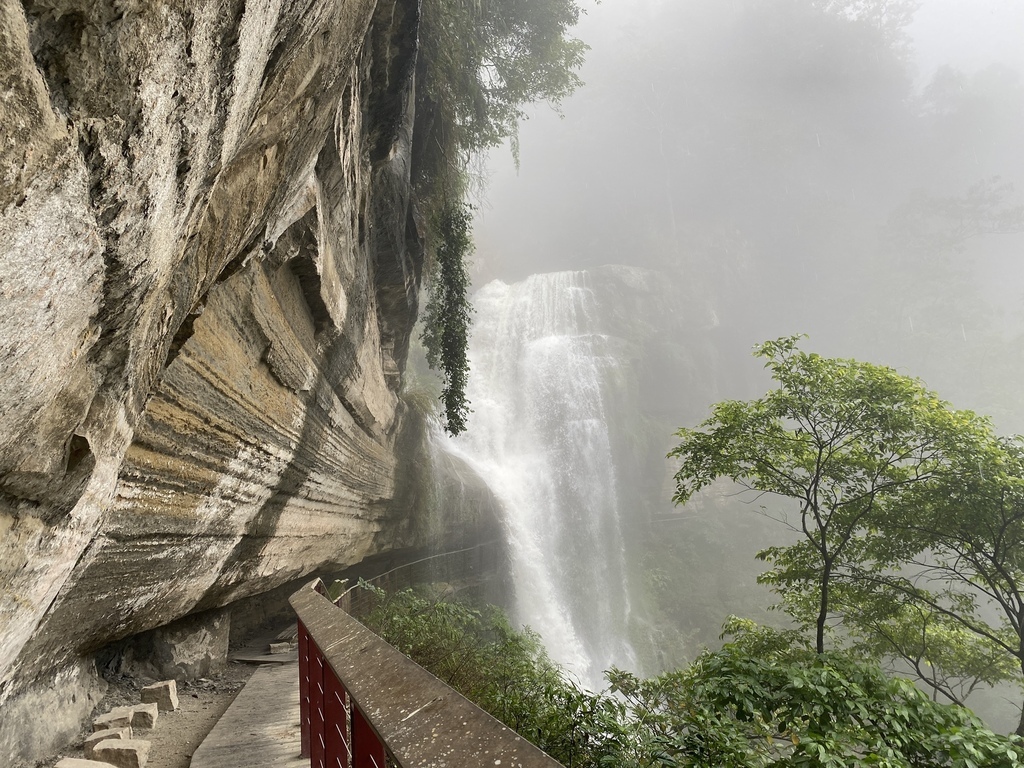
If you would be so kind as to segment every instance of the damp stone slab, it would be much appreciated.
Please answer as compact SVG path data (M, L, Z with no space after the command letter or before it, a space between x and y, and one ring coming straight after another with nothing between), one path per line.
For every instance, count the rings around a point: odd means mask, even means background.
M166 680L143 687L140 692L140 698L143 703L156 703L160 712L171 712L177 710L179 706L175 680Z
M93 759L93 748L101 741L113 739L131 739L133 734L129 725L127 727L107 729L95 732L90 735L84 740L83 749L86 758Z
M129 740L109 739L95 745L93 751L94 757L100 761L119 768L144 768L149 757L150 745L149 741L133 739Z

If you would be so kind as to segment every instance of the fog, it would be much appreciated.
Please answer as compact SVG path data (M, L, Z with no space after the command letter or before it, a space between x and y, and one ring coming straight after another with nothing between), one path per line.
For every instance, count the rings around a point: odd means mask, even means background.
M477 227L476 282L617 263L671 271L689 283L699 279L714 301L721 349L744 355L755 342L786 333L809 333L817 349L906 366L959 405L993 412L1008 430L1024 428L1002 395L971 392L954 373L934 369L925 358L939 354L965 360L983 344L1015 338L1020 328L1024 269L1020 234L985 235L985 231L1019 231L1021 219L996 224L985 216L1019 204L1024 155L1024 96L1019 75L1024 55L1024 6L1011 2L926 1L907 27L891 31L813 9L814 2L612 0L589 8L579 33L593 47L582 75L587 85L563 105L561 117L545 106L534 107L522 128L519 170L505 147L492 154ZM950 211L982 183L995 199L970 200ZM893 293L900 294L905 306L893 312Z
M595 311L560 334L603 339L601 358L617 360L588 390L606 415L628 567L615 577L630 596L623 632L646 670L678 663L715 638L729 612L764 620L772 596L755 585L754 553L779 532L724 493L681 511L670 505L672 467L664 458L676 427L695 425L718 399L760 396L769 380L749 352L756 343L783 335L808 334L806 349L887 364L921 379L955 406L989 414L1002 432L1023 432L1024 234L1024 5L1010 0L925 0L904 25L897 17L901 2L844 3L827 0L608 0L590 6L578 34L592 46L582 75L586 85L556 112L544 106L532 107L519 135L518 168L507 146L487 158L475 229L474 284L515 283L546 272L587 271L569 282L592 293ZM479 437L495 418L471 419L470 434L457 448L472 463L474 441L493 444L478 466L502 466L502 484L516 483L507 470L519 460L510 443L497 451L495 435ZM469 394L485 414L494 409L494 393L480 388L480 380L518 381L519 370L487 370L478 341ZM889 9L877 19L830 10L838 6ZM575 523L552 519L542 536Z

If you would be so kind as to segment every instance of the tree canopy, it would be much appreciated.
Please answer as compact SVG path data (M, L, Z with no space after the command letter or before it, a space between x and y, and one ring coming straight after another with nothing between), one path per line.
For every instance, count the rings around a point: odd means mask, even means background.
M845 641L870 655L897 659L937 692L958 703L977 685L1013 679L1024 684L1024 444L1021 439L995 436L988 420L969 411L955 410L918 381L885 367L847 359L826 358L798 350L798 336L766 342L756 349L779 386L758 400L718 402L709 418L696 428L679 430L680 444L670 455L684 460L676 476L676 503L683 503L719 477L728 477L752 491L784 497L796 508L797 543L765 549L758 555L772 566L761 578L781 595L783 608L804 627L813 627L816 652L823 653L830 623L843 623Z
M421 104L440 111L447 144L465 152L492 147L516 133L518 122L525 117L524 105L542 100L556 106L582 83L577 74L588 46L568 33L578 22L581 10L576 0L423 0L421 33L422 81Z
M798 519L793 525L803 537L796 545L765 550L761 555L775 566L765 579L779 590L795 616L813 616L817 649L823 651L827 622L834 611L832 590L838 574L864 558L867 546L889 512L915 484L934 478L949 468L948 452L958 440L978 439L987 433L987 423L970 412L955 411L919 383L888 368L852 360L826 358L798 350L799 336L765 342L756 350L780 386L759 399L745 402L727 401L714 406L712 416L697 428L679 430L680 444L669 454L684 461L676 476L675 503L685 503L694 493L720 477L727 477L753 490L792 499L797 503Z

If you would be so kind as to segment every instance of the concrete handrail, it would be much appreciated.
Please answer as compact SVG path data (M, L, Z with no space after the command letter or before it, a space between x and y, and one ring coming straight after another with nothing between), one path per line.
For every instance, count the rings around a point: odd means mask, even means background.
M385 768L385 754L400 768L474 767L529 768L562 768L560 764L374 634L328 599L319 578L289 598L299 620L300 692L304 757L308 750L312 768Z

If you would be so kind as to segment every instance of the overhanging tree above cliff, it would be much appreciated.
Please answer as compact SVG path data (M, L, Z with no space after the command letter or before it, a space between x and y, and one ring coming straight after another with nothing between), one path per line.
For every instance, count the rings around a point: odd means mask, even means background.
M463 201L467 191L467 168L474 154L510 139L517 155L517 123L525 118L524 105L542 100L556 106L582 83L576 73L588 46L568 34L582 12L575 0L423 0L419 31L420 49L417 70L417 120L414 177L424 203L429 230L427 239L432 255L423 337L430 366L444 375L443 405L446 431L456 435L465 429L469 411L465 390L469 368L466 355L471 308L467 295L469 284L465 260L472 250L471 217Z
M780 386L759 399L746 402L728 401L714 405L713 416L694 429L680 429L681 444L669 455L684 460L676 479L675 502L680 504L719 477L728 477L752 490L794 500L798 507L798 521L794 526L803 539L792 546L767 549L759 555L775 566L763 578L783 596L783 603L792 615L815 628L816 648L822 653L827 623L836 614L836 582L871 559L871 548L892 510L898 508L912 487L951 471L949 454L966 442L983 442L990 437L988 422L967 411L955 411L916 381L885 367L850 360L825 358L797 349L798 336L766 342L756 349Z
M578 22L581 11L575 0L423 0L420 36L421 43L417 87L418 110L427 117L420 125L427 129L421 139L428 172L455 166L461 171L471 153L500 144L505 138L515 139L518 122L525 118L524 105L542 100L556 106L582 83L576 72L582 64L587 46L568 32Z

